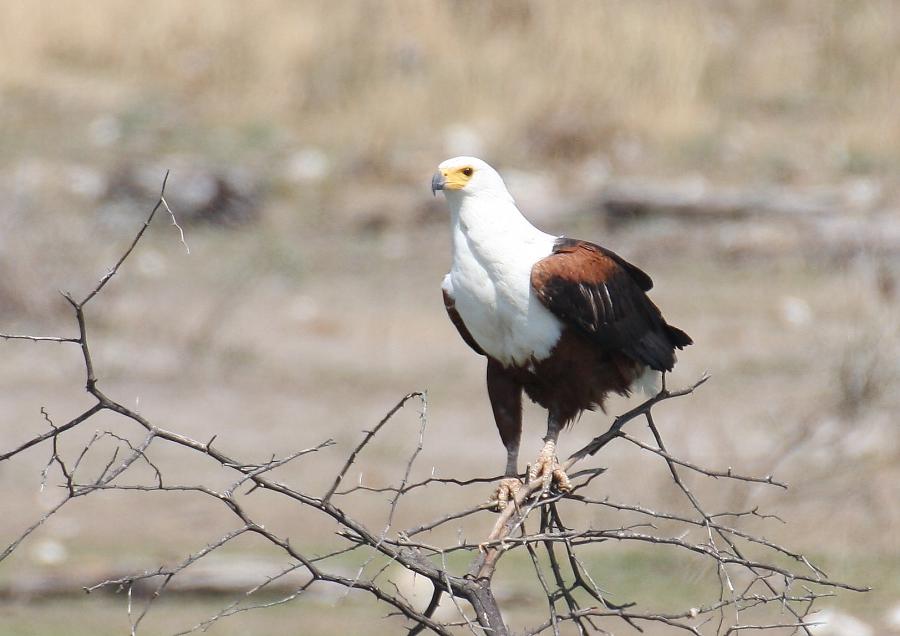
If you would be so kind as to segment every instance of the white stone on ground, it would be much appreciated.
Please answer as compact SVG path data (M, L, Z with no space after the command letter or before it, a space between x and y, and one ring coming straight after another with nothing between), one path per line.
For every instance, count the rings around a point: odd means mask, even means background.
M805 622L810 625L809 630L816 636L875 636L874 629L863 621L851 615L829 608L815 613L805 618Z

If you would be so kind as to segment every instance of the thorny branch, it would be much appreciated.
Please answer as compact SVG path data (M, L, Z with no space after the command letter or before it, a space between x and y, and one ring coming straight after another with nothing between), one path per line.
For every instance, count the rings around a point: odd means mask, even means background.
M62 500L17 535L0 554L1 563L69 501L109 490L186 494L218 501L234 516L236 524L175 564L124 576L114 576L85 588L88 593L109 588L125 592L132 635L138 633L157 599L165 594L171 582L240 536L255 535L278 550L287 561L279 573L261 577L230 605L179 634L203 631L230 615L291 603L308 595L308 590L329 584L368 595L392 608L390 614L406 621L410 636L426 630L444 635L462 632L503 636L510 633L492 584L502 557L523 547L534 575L534 594L545 599L547 619L521 632L529 636L549 631L556 635L568 623L580 634L607 633L612 621L620 621L640 632L646 624L692 634L733 634L754 631L808 634L814 602L837 588L863 592L866 588L833 580L801 554L738 526L746 519L762 522L777 518L757 510L709 512L683 479L681 468L709 478L787 488L772 476L754 477L731 470L713 470L677 457L667 448L651 411L658 403L691 394L708 376L681 390L663 389L645 402L616 418L609 429L571 456L564 466L567 472L620 436L646 453L649 461L663 460L689 511L665 511L589 495L589 485L605 471L597 466L569 473L574 485L571 493L541 492L541 482L526 483L481 541L470 542L459 525L455 543L446 543L448 524L484 519L494 502L484 502L424 520L405 530L393 529L397 508L405 496L448 486L467 489L496 481L499 477L462 478L430 476L413 479L414 462L424 448L427 422L425 395L416 391L405 396L347 454L324 493L318 495L273 479L271 471L336 446L332 439L258 463L231 457L212 444L161 428L102 392L92 359L85 308L115 276L138 245L160 208L167 210L187 250L183 232L165 198L166 173L157 202L122 255L81 301L66 293L78 330L78 337L37 336L0 333L0 340L78 344L82 353L86 391L96 402L88 409L57 426L43 407L40 412L50 429L0 454L0 462L12 460L28 449L49 442L50 457L41 475L42 488L54 467L62 477ZM660 612L644 603L612 603L599 584L615 587L616 573L601 571L591 564L601 546L611 543L651 546L711 563L716 573L712 598L679 611ZM349 472L395 415L414 397L422 403L417 441L397 485L344 484ZM247 504L259 490L281 498L283 506L301 506L337 524L338 547L317 557L302 545L302 533L294 537L273 532ZM150 451L163 444L176 446L234 473L229 486L218 490L206 484L170 484ZM122 416L122 430L98 432L72 457L65 457L58 442L63 435L103 412ZM378 493L390 493L383 530L375 532L347 508L353 495L373 496ZM569 528L562 519L575 507L587 507L619 516L620 526ZM391 565L431 583L428 603L411 601L396 582ZM643 417L656 443L655 447L623 432L624 425ZM354 577L344 575L337 563L359 553L362 564ZM278 596L273 587L298 573L304 577L289 593ZM470 554L467 568L451 567L448 556ZM153 479L141 481L132 471L139 464L149 468ZM89 474L87 456L104 456L101 468ZM525 523L534 512L539 519L536 528ZM141 483L122 483L126 472ZM134 597L143 597L143 607L137 611ZM143 434L139 442L130 441L136 430ZM374 574L365 574L370 564L379 566ZM111 454L103 444L115 445Z

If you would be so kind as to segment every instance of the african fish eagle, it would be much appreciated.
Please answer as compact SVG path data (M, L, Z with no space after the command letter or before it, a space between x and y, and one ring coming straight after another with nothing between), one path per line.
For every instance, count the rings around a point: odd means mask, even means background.
M520 486L517 467L522 421L522 391L548 411L547 431L541 453L529 471L528 480L542 479L546 489L552 482L562 492L572 488L555 455L559 431L585 410L601 407L610 392L626 395L634 388L652 386L663 371L671 371L676 361L674 350L692 344L690 336L667 323L646 292L652 288L651 277L610 250L590 242L550 235L534 227L519 211L499 174L488 163L474 157L456 157L442 162L432 180L432 192L443 191L451 213L452 266L441 284L447 313L464 341L487 360L487 388L497 428L508 453L504 477L497 490L498 507L502 509Z

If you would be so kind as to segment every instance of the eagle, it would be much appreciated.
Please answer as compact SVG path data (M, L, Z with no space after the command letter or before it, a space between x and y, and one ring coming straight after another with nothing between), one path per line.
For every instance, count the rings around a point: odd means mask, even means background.
M542 451L529 469L528 480L541 479L545 489L553 485L563 493L572 487L555 454L559 433L584 411L602 408L609 393L627 395L639 387L651 392L663 371L671 371L676 361L675 351L693 343L685 332L668 324L647 293L654 283L646 273L609 249L590 242L548 234L535 227L522 215L498 172L477 157L458 157L442 161L432 179L432 192L443 191L451 215L452 265L441 286L448 316L467 345L486 358L486 384L495 422L507 454L505 472L495 495L500 510L521 486L517 466L522 424L522 393L548 411L547 430Z

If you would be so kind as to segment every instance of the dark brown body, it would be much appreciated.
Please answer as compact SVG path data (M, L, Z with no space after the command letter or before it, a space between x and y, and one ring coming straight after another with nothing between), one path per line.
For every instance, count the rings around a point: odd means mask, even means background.
M584 410L592 410L597 407L602 408L608 393L627 394L631 385L643 371L643 366L620 353L613 351L605 351L591 344L589 339L574 329L566 328L552 353L549 357L526 368L512 366L504 370L514 381L520 385L531 399L549 411L555 411L564 424L568 424Z

